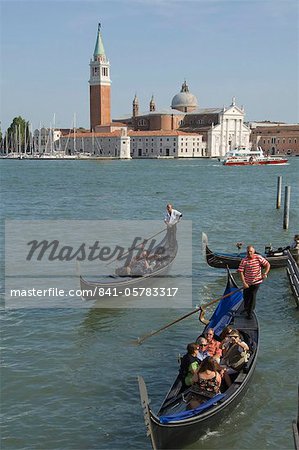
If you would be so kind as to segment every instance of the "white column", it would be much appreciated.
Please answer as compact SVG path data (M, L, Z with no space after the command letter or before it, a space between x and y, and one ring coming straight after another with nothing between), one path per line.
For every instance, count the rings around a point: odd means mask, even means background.
M242 145L242 119L240 119L239 122L239 145Z
M225 143L226 141L225 147L226 145L226 151L230 150L229 149L229 121L230 120L226 119L226 136Z

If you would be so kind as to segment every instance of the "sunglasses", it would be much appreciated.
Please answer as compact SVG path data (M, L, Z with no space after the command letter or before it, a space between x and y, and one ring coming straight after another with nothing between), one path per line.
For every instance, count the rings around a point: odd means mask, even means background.
M198 347L206 347L208 345L206 344L199 344Z

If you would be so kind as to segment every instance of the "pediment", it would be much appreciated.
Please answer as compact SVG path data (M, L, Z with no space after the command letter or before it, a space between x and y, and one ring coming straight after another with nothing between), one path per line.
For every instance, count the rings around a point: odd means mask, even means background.
M226 115L244 115L244 111L242 109L235 105L233 105L231 106L225 110L223 114Z

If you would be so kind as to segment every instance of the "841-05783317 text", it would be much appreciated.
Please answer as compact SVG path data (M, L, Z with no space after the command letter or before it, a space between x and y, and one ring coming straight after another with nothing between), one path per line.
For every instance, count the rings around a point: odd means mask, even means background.
M97 289L94 293L95 296L96 294L101 297L107 296L116 297L120 296L133 297L141 296L154 297L174 297L178 292L178 288L174 287L146 287L148 288L139 287L131 288L127 287L122 290L115 288L104 288L102 287Z

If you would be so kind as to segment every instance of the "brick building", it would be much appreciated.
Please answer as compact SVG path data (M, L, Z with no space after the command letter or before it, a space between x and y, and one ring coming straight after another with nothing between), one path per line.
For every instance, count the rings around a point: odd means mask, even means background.
M282 123L260 122L261 123L254 122L250 123L252 148L261 147L265 154L273 155L277 154L295 156L299 156L299 124L286 124Z

